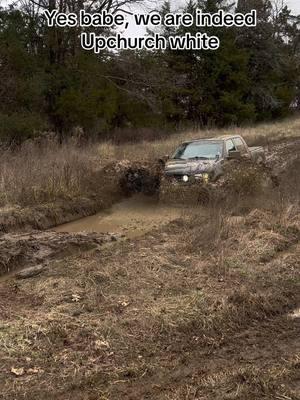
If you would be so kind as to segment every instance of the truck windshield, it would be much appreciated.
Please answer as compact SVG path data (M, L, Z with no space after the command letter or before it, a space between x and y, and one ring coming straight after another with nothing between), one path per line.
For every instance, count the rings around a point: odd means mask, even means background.
M184 144L178 148L173 156L174 159L181 159L185 160L190 159L210 159L208 160L219 158L222 154L222 142L213 142L211 143L207 141L205 142L196 142Z

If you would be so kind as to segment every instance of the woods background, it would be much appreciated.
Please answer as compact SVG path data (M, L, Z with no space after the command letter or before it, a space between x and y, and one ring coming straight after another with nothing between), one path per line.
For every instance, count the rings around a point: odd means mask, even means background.
M98 55L81 50L79 36L83 28L48 28L41 12L45 9L79 13L83 7L90 12L100 12L105 9L114 12L144 1L126 0L79 1L75 0L21 0L0 9L0 141L8 143L18 143L43 131L55 131L61 140L78 130L87 137L111 138L117 142L141 139L149 139L172 132L183 127L222 126L239 125L285 117L299 108L300 84L300 16L294 16L289 8L282 1L254 0L239 0L237 4L224 0L191 0L186 3L183 11L193 13L199 8L206 12L217 12L220 8L232 12L246 12L257 9L258 23L256 28L204 28L209 35L217 35L222 42L218 51L128 51L114 52L104 51ZM165 36L198 32L199 28L161 28L157 31ZM158 9L161 14L170 13L172 4L167 1ZM113 33L108 31L93 29L97 33ZM152 3L147 3L150 12Z

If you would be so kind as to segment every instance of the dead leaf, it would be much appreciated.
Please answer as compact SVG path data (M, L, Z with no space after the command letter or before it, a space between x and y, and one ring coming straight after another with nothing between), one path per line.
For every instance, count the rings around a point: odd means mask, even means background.
M30 374L34 374L43 373L44 371L44 370L40 368L34 367L35 368L31 368L27 370L27 373Z
M81 296L77 294L72 294L72 301L75 302L79 302L81 300Z
M122 307L126 307L129 306L130 302L126 301L120 301L119 303Z
M95 344L97 348L109 348L110 346L108 342L109 341L103 340L98 339L98 340L95 341Z
M19 368L16 368L12 367L11 369L11 373L12 373L16 376L21 376L25 374L25 371L23 367Z

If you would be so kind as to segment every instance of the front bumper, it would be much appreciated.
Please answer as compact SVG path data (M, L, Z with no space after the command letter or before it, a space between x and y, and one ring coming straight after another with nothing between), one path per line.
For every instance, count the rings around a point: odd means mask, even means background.
M184 174L179 175L175 174L171 175L165 173L165 177L168 181L186 184L200 183L204 183L205 184L209 182L210 178L208 173L201 173L192 175Z

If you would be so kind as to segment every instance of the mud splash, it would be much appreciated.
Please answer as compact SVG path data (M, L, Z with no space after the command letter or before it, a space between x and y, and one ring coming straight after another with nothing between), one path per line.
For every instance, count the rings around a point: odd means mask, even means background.
M115 205L109 210L100 212L92 216L80 219L73 222L61 225L55 228L55 232L89 232L114 233L123 234L129 238L137 237L163 224L180 217L185 210L179 207L166 205L159 203L157 199L138 194Z

